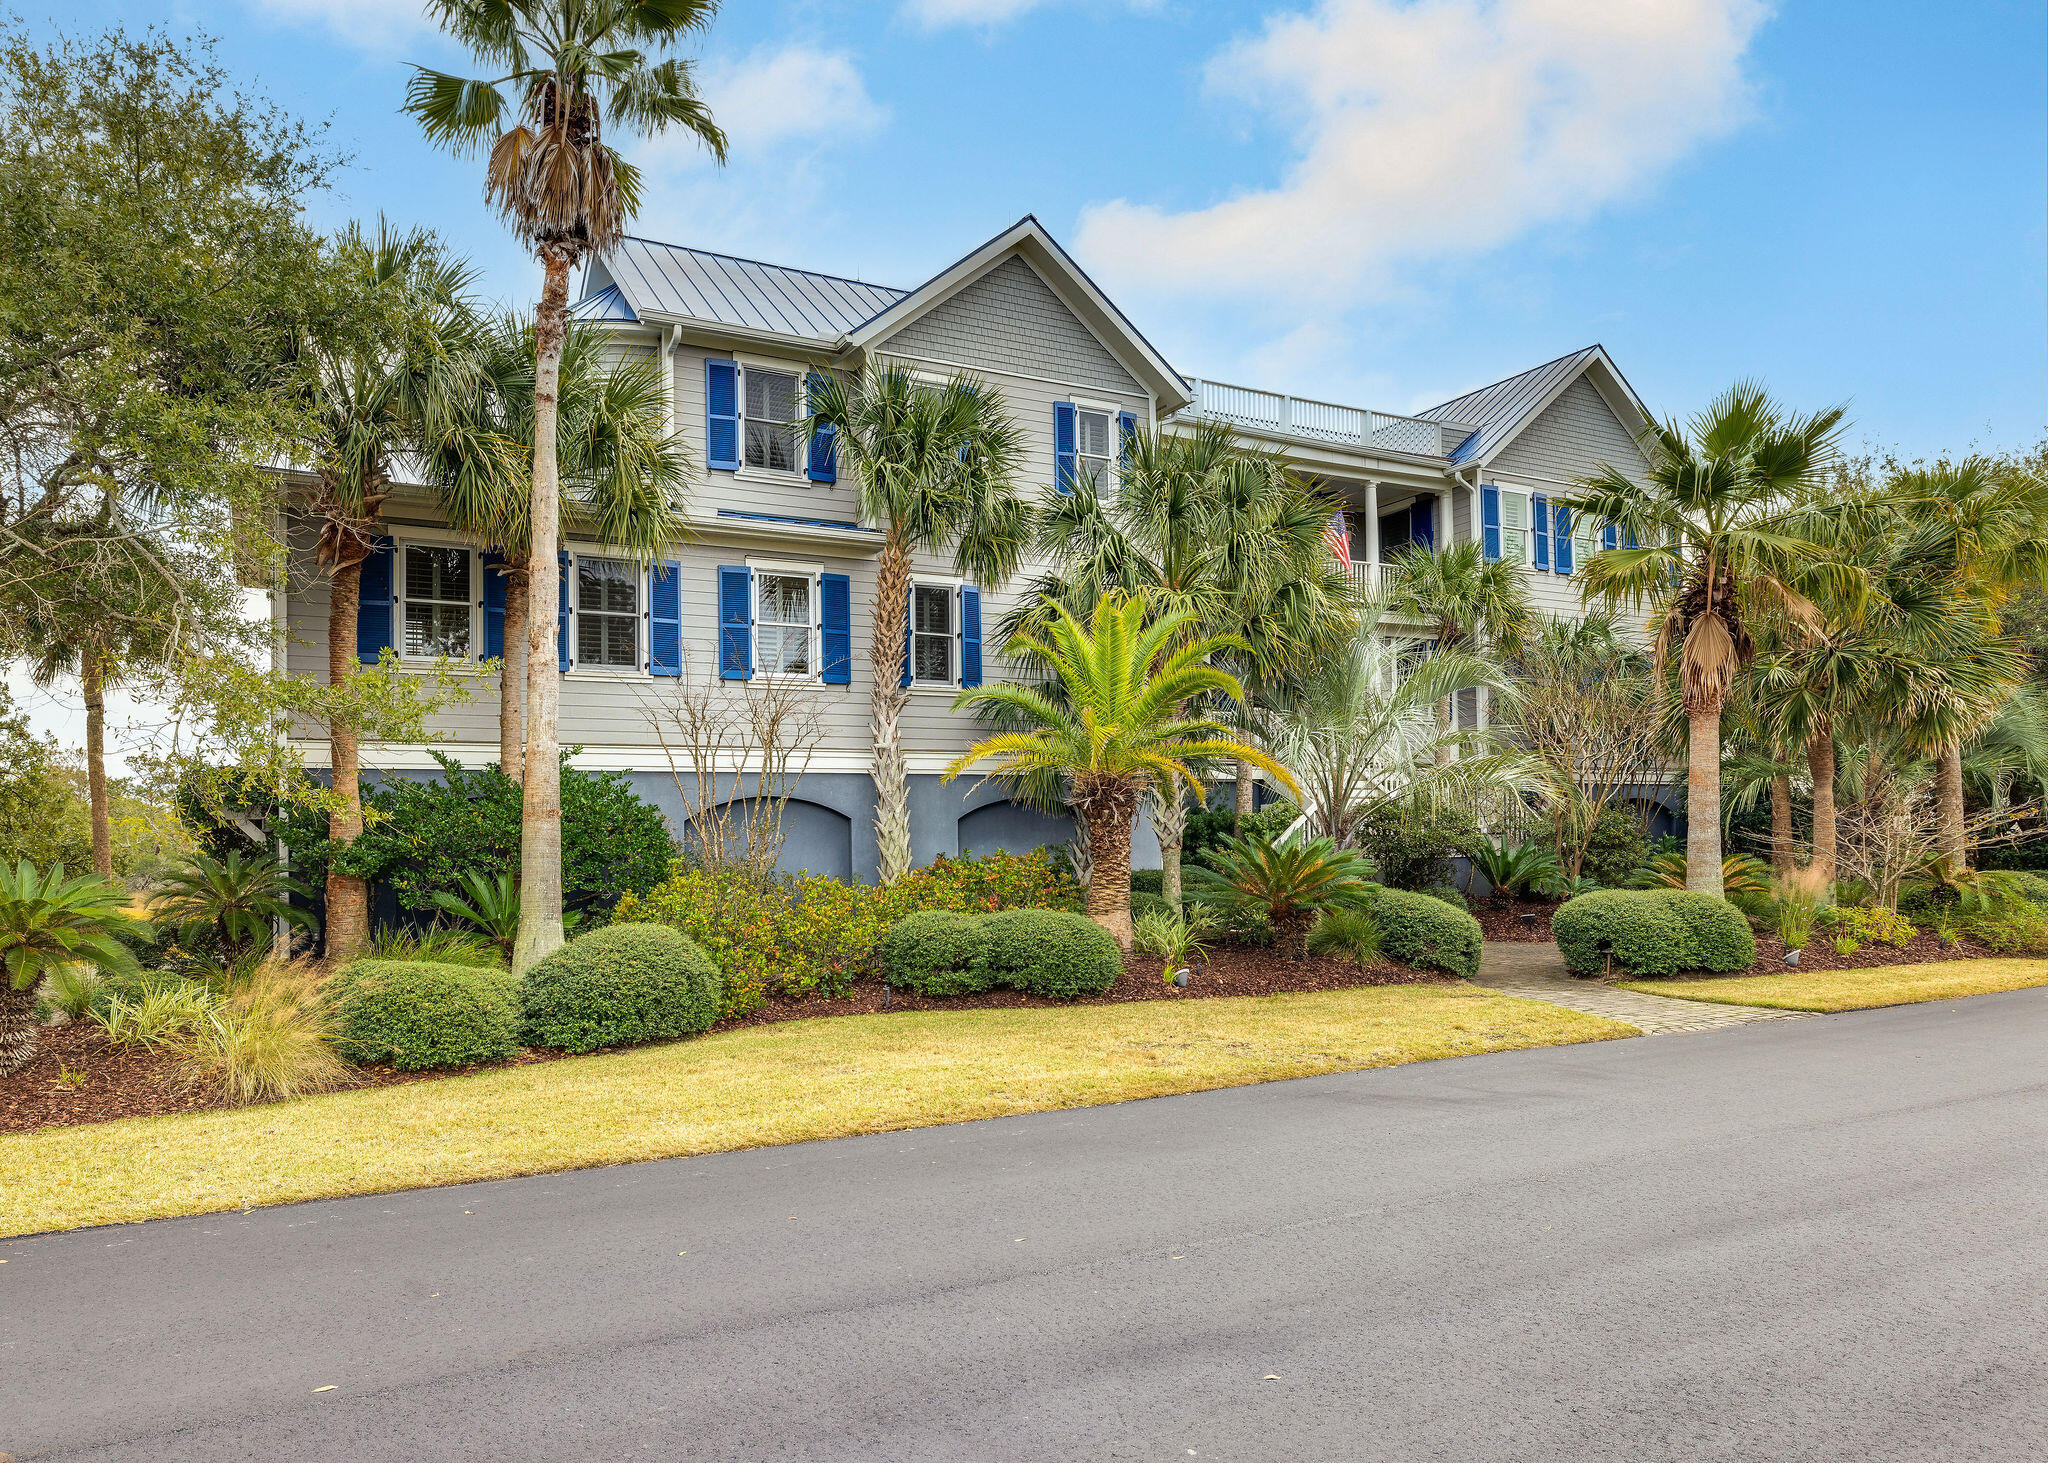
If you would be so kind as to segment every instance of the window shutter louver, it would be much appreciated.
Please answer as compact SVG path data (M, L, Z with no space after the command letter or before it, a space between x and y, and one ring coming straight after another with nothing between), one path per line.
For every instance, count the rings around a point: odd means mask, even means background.
M1062 495L1071 495L1077 470L1075 410L1071 402L1054 403L1054 424L1055 490Z
M1572 574L1574 564L1574 550L1572 540L1572 515L1570 509L1560 503L1554 507L1555 523L1553 534L1554 542L1554 559L1556 572L1563 575Z
M963 586L959 592L961 653L960 658L960 685L964 688L973 688L982 685L982 634L981 595L977 586Z
M1601 539L1603 549L1612 550L1618 547L1618 531L1616 525L1610 523L1603 528Z
M1550 546L1551 524L1549 504L1546 495L1538 494L1532 498L1532 514L1535 568L1548 571L1551 564Z
M719 621L719 659L721 680L749 680L752 675L752 595L750 570L743 566L720 566L717 571L717 586Z
M570 626L571 606L571 583L569 571L570 557L567 551L558 551L558 655L559 669L566 673L572 665Z
M849 575L828 573L821 576L821 640L822 680L825 684L848 685L851 680L851 653L852 643Z
M912 649L914 628L915 590L914 585L906 594L906 606L904 640L904 651L900 685L908 688L912 683Z
M649 573L648 596L648 670L654 676L679 677L681 670L681 603L680 566L677 561L665 561L654 566Z
M1119 470L1128 469L1133 440L1137 431L1137 416L1130 412L1121 412L1119 416Z
M1481 491L1481 506L1482 540L1484 557L1490 561L1499 561L1502 557L1501 510L1499 489L1492 485L1483 485Z
M504 646L507 578L505 571L509 561L497 551L487 551L481 555L482 587L482 603L485 630L482 651L478 658L482 660L502 658L505 652Z
M807 468L809 481L819 483L836 483L836 446L835 429L830 426L819 426L812 434L809 445ZM815 393L824 383L824 377L814 372L807 377L807 394Z
M377 664L383 648L395 646L395 549L389 537L379 537L371 541L370 551L361 564L358 585L357 652L359 664Z
M734 471L740 466L738 367L730 360L706 359L706 466L713 470Z

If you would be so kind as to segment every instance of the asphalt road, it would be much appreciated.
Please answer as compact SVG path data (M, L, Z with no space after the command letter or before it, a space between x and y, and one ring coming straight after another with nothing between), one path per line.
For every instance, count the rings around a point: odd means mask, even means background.
M2031 1459L2048 1454L2048 992L2025 992L1920 1007L1462 1060L912 1133L49 1237L0 1246L0 1450L22 1457L168 1460L594 1459L1043 1460Z

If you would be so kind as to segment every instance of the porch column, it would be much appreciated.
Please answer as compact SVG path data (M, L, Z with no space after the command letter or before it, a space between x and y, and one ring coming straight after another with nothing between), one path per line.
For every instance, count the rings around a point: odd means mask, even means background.
M1437 495L1438 525L1436 539L1436 547L1450 547L1456 544L1454 508L1454 488L1447 487Z
M1364 484L1365 494L1365 562L1372 566L1368 573L1368 583L1377 590L1378 568L1381 562L1381 552L1377 482L1368 479Z

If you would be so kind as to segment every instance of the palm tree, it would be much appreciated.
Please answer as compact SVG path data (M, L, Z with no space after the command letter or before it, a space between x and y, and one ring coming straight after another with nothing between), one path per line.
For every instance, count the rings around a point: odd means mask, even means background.
M185 936L208 936L230 964L270 944L272 925L278 921L310 928L313 916L290 902L290 896L299 891L272 859L231 849L220 859L199 851L165 875L149 903L152 920L177 927Z
M468 355L466 408L423 456L423 473L451 525L466 533L479 547L499 550L505 582L504 653L500 667L500 766L516 783L523 774L526 659L515 651L527 641L532 536L528 518L535 420L533 324L516 315L504 313L480 330ZM656 361L638 358L612 359L601 331L572 322L561 353L558 452L562 485L561 518L564 528L577 528L647 564L688 533L678 505L690 466L680 438L665 431L666 395Z
M806 430L831 432L838 463L858 481L862 518L885 535L877 565L870 647L870 708L879 877L887 883L911 868L908 785L898 721L910 694L902 679L914 553L950 551L955 571L985 587L999 587L1015 571L1023 549L1028 513L1016 484L1023 447L998 391L959 375L940 385L921 381L902 367L870 367L854 381L819 373L813 376Z
M84 964L112 974L132 974L137 966L133 955L117 936L132 925L125 892L115 883L95 875L65 879L60 865L43 872L24 860L12 869L0 864L0 1077L19 1069L34 1055L36 1043L35 992L43 977L62 967Z
M679 126L724 162L725 138L697 93L691 62L661 55L692 39L715 15L717 0L430 0L429 14L497 76L477 81L416 66L406 102L432 141L462 151L489 148L485 192L520 240L543 263L544 283L536 317L530 562L546 565L556 556L559 515L558 413L561 358L568 330L568 275L573 266L616 245L639 202L639 174L604 141L605 122L648 136ZM545 573L530 581L526 645L528 708L522 815L522 925L513 967L521 973L563 943L557 688L551 630L559 608L556 577Z
M1130 912L1130 838L1141 795L1148 784L1192 781L1188 758L1229 757L1257 766L1293 789L1292 777L1265 753L1230 738L1219 720L1185 713L1190 703L1211 696L1242 702L1245 692L1235 677L1208 662L1234 647L1225 637L1189 637L1186 613L1168 614L1147 625L1148 607L1140 598L1111 593L1100 600L1086 625L1058 605L1043 637L1026 635L1016 648L1048 668L1064 694L1058 700L1033 687L1005 683L961 692L955 708L1001 708L1024 728L987 737L947 767L948 781L978 762L990 762L989 777L1062 779L1067 801L1086 826L1093 867L1087 894L1088 913L1129 951L1132 935Z
M1388 615L1428 625L1440 651L1475 651L1510 654L1533 622L1526 571L1519 562L1486 559L1481 545L1470 541L1431 548L1408 548L1393 555L1383 598ZM1436 708L1440 728L1448 734L1454 723L1454 702L1447 696ZM1453 750L1446 741L1438 746L1437 757L1447 761Z
M313 451L315 486L309 509L317 524L316 559L330 580L327 637L329 683L337 686L359 671L357 636L362 565L374 547L394 460L439 432L463 398L463 384L452 367L472 321L465 293L473 276L468 266L445 259L432 236L420 230L400 234L381 222L374 238L352 225L339 239L339 254L365 298L396 333L395 341L374 332L309 342L307 354L314 386L313 414L319 435ZM332 779L328 837L339 845L363 832L358 731L348 717L336 716L329 725ZM335 860L326 881L327 949L332 958L349 959L368 937L368 889L365 880L342 871Z
M1843 566L1814 562L1788 522L1833 456L1844 413L1838 407L1803 416L1785 413L1756 382L1739 382L1716 398L1688 423L1667 422L1644 433L1647 479L1641 486L1611 466L1583 480L1565 506L1617 527L1634 547L1595 554L1580 571L1582 598L1612 607L1660 606L1656 652L1660 671L1676 655L1680 699L1688 721L1687 888L1721 895L1720 716L1738 674L1754 653L1745 615L1749 602L1771 603L1805 620L1814 612L1799 585L1816 577L1848 590L1855 581Z

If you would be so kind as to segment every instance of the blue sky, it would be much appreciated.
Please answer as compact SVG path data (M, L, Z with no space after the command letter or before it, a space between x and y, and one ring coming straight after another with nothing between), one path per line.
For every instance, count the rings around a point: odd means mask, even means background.
M638 233L909 286L1028 211L1038 214L1184 371L1392 410L1413 409L1599 339L1655 411L1686 412L1736 376L1755 375L1798 406L1850 402L1856 442L1917 454L2036 441L2047 418L2043 17L2038 0L1833 0L1768 6L1757 0L1298 0L1228 5L1180 0L731 0L702 45L703 80L735 140L731 166L715 170L685 146L638 147L652 195ZM525 301L537 280L480 202L478 162L434 154L398 110L409 62L462 66L408 0L222 0L210 5L76 4L67 25L163 23L215 32L230 71L300 113L326 119L355 162L323 210L329 221L380 212L442 230L480 264L490 293Z

